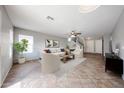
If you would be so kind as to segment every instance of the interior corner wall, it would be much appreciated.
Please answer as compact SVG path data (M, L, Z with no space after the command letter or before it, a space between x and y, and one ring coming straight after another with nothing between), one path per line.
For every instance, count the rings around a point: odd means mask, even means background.
M12 50L13 46L13 27L11 22L4 7L5 6L0 6L0 86L1 88L2 84L4 81L12 65L13 61L13 48Z
M104 41L103 39L104 43L103 42L104 46L103 45L104 49L104 55L105 57L105 53L110 53L109 44L111 35L109 34L105 34L103 37Z
M120 17L120 19L119 19L117 24L112 34L112 39L113 49L115 49L117 45L118 47L119 45L120 51L119 55L124 61L124 11L123 11ZM124 64L123 63L123 68L124 68ZM124 74L123 75L123 80L124 78ZM124 73L124 69L123 70Z
M60 44L60 48L64 48L67 44L67 39L59 37L46 34L44 34L40 32L33 31L20 28L15 27L14 30L14 42L17 42L19 39L19 35L22 35L33 36L33 40L34 38L33 43L33 52L31 53L25 53L25 56L27 60L30 60L42 58L41 55L42 57L42 52L45 48L45 40L48 39L54 40L58 40ZM14 52L14 59L16 59L18 55ZM53 49L55 48L51 48L49 49Z

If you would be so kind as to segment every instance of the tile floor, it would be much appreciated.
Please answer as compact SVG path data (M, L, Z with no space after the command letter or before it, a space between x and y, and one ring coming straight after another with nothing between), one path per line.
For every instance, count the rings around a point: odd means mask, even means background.
M41 65L39 62L35 61L26 62L25 64L15 64L12 68L7 77L2 87L5 88L41 88L45 87L50 88L87 88L123 88L124 86L124 81L120 78L122 77L118 75L109 71L106 73L104 69L105 69L104 64L105 64L102 57L98 55L93 55L85 54L85 56L87 59L85 61L78 65L70 71L64 74L60 77L58 77L53 74L49 74L45 75L42 73L41 72Z

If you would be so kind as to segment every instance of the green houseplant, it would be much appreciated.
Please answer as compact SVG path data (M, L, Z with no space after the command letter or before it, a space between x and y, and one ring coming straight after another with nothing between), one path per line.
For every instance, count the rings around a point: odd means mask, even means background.
M28 40L24 39L23 39L19 42L14 43L14 48L19 55L18 57L18 61L20 64L25 62L25 58L23 54L23 53L27 51L28 45Z

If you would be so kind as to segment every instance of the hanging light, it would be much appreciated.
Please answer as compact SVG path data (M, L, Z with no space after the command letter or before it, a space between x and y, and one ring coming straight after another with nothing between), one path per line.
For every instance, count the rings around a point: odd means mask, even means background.
M88 13L93 11L97 9L100 5L80 5L79 9L80 13Z

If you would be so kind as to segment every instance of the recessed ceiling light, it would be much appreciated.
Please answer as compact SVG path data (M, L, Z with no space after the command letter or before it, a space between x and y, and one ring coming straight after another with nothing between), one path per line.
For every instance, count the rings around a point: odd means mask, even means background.
M80 13L88 13L93 11L97 9L100 5L80 5L79 9Z

